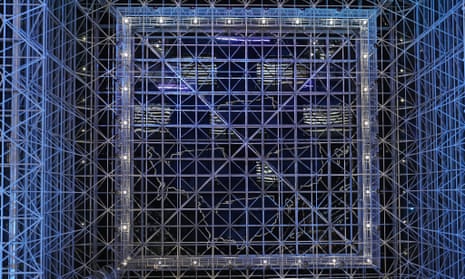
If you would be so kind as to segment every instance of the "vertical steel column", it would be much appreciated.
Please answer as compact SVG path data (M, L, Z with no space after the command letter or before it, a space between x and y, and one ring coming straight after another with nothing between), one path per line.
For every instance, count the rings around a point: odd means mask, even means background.
M119 19L117 27L117 32L118 44L116 52L116 58L118 70L117 75L118 79L116 91L116 99L117 109L119 113L119 122L116 130L119 136L119 141L117 146L119 158L114 158L119 162L115 165L119 166L119 174L115 197L116 202L115 207L115 223L117 236L115 245L117 250L116 257L116 262L122 270L128 264L131 241L132 221L131 213L132 203L132 151L131 153L132 146L131 142L132 136L131 122L132 106L132 96L131 73L133 57L131 34L131 23L129 18L124 17Z
M21 64L20 59L20 45L21 40L18 33L21 28L21 23L20 18L21 8L19 0L14 0L12 12L14 29L12 36L12 77L11 92L12 96L11 107L11 120L10 125L11 129L10 136L12 143L10 146L10 155L9 159L10 165L10 190L9 213L9 243L8 247L9 253L8 279L13 279L17 278L18 264L17 259L18 245L19 245L17 237L18 231L18 193L20 190L18 179L18 164L19 166L18 150L19 140L17 128L20 121L19 118L20 102L19 97L20 93L18 91L20 87L19 85L20 73L19 73Z

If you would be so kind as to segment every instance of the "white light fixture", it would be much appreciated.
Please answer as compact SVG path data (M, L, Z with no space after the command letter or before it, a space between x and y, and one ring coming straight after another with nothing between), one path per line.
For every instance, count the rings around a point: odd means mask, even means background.
M329 23L330 25L334 24L334 21L331 19L330 18Z
M370 190L366 190L365 194L366 193L367 194L371 194L371 191Z
M128 225L122 225L121 228L123 231L127 231L128 229Z
M158 21L160 24L164 23L164 20L161 16Z
M364 59L368 58L368 56L369 55L365 54L363 56Z
M400 69L400 72L403 73L404 71L404 69Z
M123 20L124 23L127 24L129 23L129 20L126 16Z
M400 102L403 103L405 102L405 99L404 98L400 98Z
M367 24L367 20L363 20L362 24L363 23L365 26Z
M129 57L129 53L125 51L124 53L123 51L121 55L124 57Z
M81 164L85 164L86 162L87 161L83 159L82 161L81 159Z
M365 155L365 159L368 160L370 159L370 155Z
M128 156L127 155L123 155L122 158L123 160L127 160L128 158Z
M261 24L266 24L267 23L266 19L261 19Z
M86 66L82 67L82 71L84 71L84 72L88 69L85 67Z
M127 190L123 190L122 193L123 195L127 195L128 191Z
M371 264L372 260L371 262L371 259L367 259L366 262L370 264Z
M368 126L369 125L369 121L367 120L365 120L364 123L365 126Z
M300 24L300 19L295 19L295 24L298 25Z
M227 24L231 24L232 22L232 20L231 19L227 19Z
M268 262L265 258L262 262L264 265L268 264Z
M121 89L126 92L130 89L126 86L125 86Z
M198 261L197 260L193 260L192 263L194 265L198 265Z
M366 92L368 92L368 87L364 87L363 91Z
M336 259L332 259L332 263L335 264L337 263L337 260Z
M193 24L198 24L199 23L199 19L197 18L193 18L193 22L192 20Z
M371 228L371 224L370 223L366 223L366 228Z
M129 124L130 123L126 120L125 119L122 123L124 126L125 124L125 126Z

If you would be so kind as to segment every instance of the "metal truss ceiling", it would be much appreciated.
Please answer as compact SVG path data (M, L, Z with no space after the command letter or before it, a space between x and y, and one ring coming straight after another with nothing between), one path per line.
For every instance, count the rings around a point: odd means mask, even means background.
M13 0L0 3L0 138L0 244L1 274L6 278L464 278L464 148L464 21L462 0L415 0L193 1L121 1Z
M156 10L122 9L118 34L117 56L119 61L120 128L120 182L118 186L117 217L120 223L121 269L142 268L169 270L180 270L192 268L244 268L270 266L288 268L310 265L332 267L338 264L370 266L379 261L379 256L371 250L380 244L374 242L373 230L376 226L378 211L373 211L374 197L377 192L375 135L376 91L372 85L376 70L374 47L375 11L360 10L338 13L334 10L251 9L244 13L243 9L181 9L166 8Z

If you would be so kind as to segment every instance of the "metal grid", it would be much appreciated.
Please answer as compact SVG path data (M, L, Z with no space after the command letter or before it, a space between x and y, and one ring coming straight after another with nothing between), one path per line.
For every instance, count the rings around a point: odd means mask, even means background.
M16 278L288 278L464 278L463 199L462 191L464 167L462 144L464 121L463 114L464 48L462 0L414 1L359 0L245 1L122 1L13 0L0 3L0 79L1 103L0 120L1 142L0 235L2 275ZM151 245L132 245L155 233L139 225L144 234L136 231L137 219L146 224L150 223L135 208L151 208L146 201L140 205L128 199L127 204L131 209L125 218L121 207L124 190L117 194L122 183L122 154L120 150L122 130L120 92L119 48L118 7L135 8L149 5L155 8L180 6L195 10L205 8L241 8L244 13L233 16L242 20L249 9L298 8L333 8L337 13L348 9L377 9L376 28L369 35L377 34L376 57L369 60L376 64L377 116L375 120L379 146L377 175L379 179L379 204L373 199L374 207L380 207L378 231L380 240L379 266L350 265L340 262L333 266L320 262L301 265L298 257L290 257L288 262L271 257L235 257L240 264L252 261L252 265L233 268L224 263L199 267L205 258L183 257L188 263L176 269L154 269L156 262L132 264L133 256L151 255ZM128 137L157 134L167 137L171 129L178 130L177 109L170 107L160 111L160 104L139 99L130 106ZM235 136L224 123L232 112L211 98L214 110L204 111L210 143L229 143ZM267 64L249 74L264 77L259 86L282 89L300 82L287 79L304 69L292 61L293 69ZM284 154L280 154L277 166L252 159L250 183L273 189L283 174ZM129 176L131 195L144 196L141 179ZM163 90L155 86L153 91L174 96L173 88L187 94L175 78L176 86L166 85ZM301 109L302 126L317 124L306 118L320 116L316 111ZM136 154L148 162L149 154L140 154L146 147L130 150L130 162L136 162ZM205 85L216 88L223 77L209 73L201 79L218 80ZM187 65L179 63L180 74L189 76L189 70L199 66L198 62ZM149 51L135 36L129 40L139 44L139 53L131 46L131 53L138 54ZM122 220L129 217L128 235L121 234ZM147 124L136 127L134 122L157 122L152 132ZM285 93L278 103L286 113ZM280 86L271 76L277 72L281 73ZM356 157L345 156L345 162L358 161L359 149ZM282 33L297 33L294 25ZM123 166L131 174L136 165ZM132 87L138 82L131 84L131 93L145 87ZM320 48L326 52L328 48L323 42ZM148 196L157 197L157 193L148 192ZM185 26L195 22L182 21ZM303 220L298 214L294 220ZM361 121L356 114L352 119Z
M0 203L1 247L1 274L30 275L37 276L41 271L41 258L43 238L42 226L46 225L43 220L44 214L41 208L42 201L45 197L41 191L41 180L43 176L43 163L42 159L45 155L43 146L44 130L47 126L43 124L44 120L42 81L41 77L45 71L44 46L36 42L44 38L33 36L39 32L43 22L41 18L43 11L38 3L28 3L31 7L35 7L36 11L28 11L25 4L17 2L2 5L5 15L0 27L2 47L0 51L2 68L1 77L1 115L0 119L1 137L1 170L1 199ZM32 24L22 25L22 21L27 18Z
M247 11L232 9L182 9L164 8L159 10L139 9L120 9L122 14L118 37L120 116L120 182L118 187L117 218L120 225L121 268L135 266L153 269L172 269L263 266L294 267L304 264L331 267L338 264L370 266L378 262L380 257L372 249L379 245L373 229L377 226L375 202L377 186L376 171L376 89L373 85L376 68L374 48L374 12L368 10L339 13L334 10L252 9Z

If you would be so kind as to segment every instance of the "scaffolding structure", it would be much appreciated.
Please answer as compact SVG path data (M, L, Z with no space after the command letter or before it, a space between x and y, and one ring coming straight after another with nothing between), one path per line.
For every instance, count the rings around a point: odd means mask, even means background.
M1 274L6 278L460 278L465 276L465 237L463 188L465 167L464 150L464 0L421 0L193 1L129 2L121 1L11 0L0 3L0 104L0 181Z

